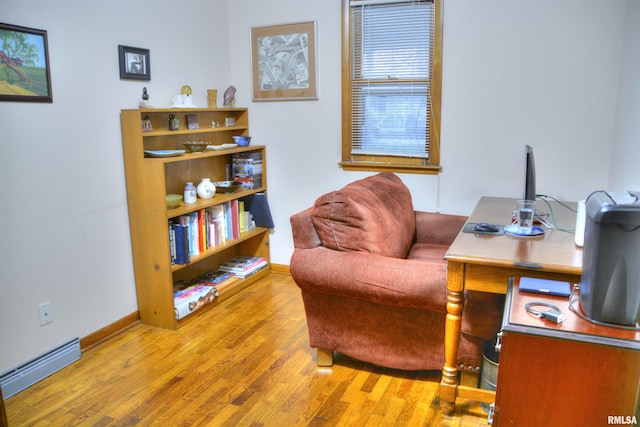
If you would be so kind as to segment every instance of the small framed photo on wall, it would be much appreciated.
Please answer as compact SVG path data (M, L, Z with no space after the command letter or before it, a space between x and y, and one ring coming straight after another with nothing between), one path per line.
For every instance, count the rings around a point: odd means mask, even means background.
M120 79L144 80L149 81L150 79L150 54L149 49L138 48L134 47L119 45L118 48L119 53Z

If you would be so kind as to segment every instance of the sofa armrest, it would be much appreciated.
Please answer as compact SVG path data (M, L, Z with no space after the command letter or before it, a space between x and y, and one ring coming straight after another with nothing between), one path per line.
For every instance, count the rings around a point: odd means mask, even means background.
M309 208L305 210L295 214L290 217L293 239L295 248L308 249L321 246L321 241L312 220L312 214L313 208Z
M468 217L464 216L417 211L415 211L416 223L416 235L415 239L416 243L425 243L450 246L464 226Z
M335 251L321 246L313 249L295 249L290 264L291 274L297 284L303 291L359 299L387 305L446 312L446 286L447 262L429 262L392 258L361 252L351 252Z

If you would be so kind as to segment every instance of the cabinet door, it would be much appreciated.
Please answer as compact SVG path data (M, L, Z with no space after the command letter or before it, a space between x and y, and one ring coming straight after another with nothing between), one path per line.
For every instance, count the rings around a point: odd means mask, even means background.
M637 409L638 390L640 375L640 352L626 349L570 340L503 332L493 426L599 426L608 425L611 416L633 416Z

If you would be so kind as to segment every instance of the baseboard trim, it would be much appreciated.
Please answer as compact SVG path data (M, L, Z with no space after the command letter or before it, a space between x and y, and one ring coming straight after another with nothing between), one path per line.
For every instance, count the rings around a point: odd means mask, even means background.
M83 352L88 350L106 341L112 337L137 324L140 322L139 312L136 311L84 337L80 339L80 346Z
M282 274L286 274L290 275L290 272L289 265L279 264L273 264L272 262L271 267L271 272L273 273Z

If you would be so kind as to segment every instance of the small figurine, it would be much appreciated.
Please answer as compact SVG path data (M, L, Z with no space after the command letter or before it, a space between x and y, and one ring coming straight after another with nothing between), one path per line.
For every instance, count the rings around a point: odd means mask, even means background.
M147 115L143 118L142 123L142 131L145 132L152 132L153 130L153 128L150 117L151 116Z
M149 95L146 87L143 87L142 96L142 100L139 104L140 107L146 107L150 104L148 102L149 98Z
M235 97L236 89L233 85L230 85L226 90L224 94L224 99L223 106L226 107L233 107L235 101Z

